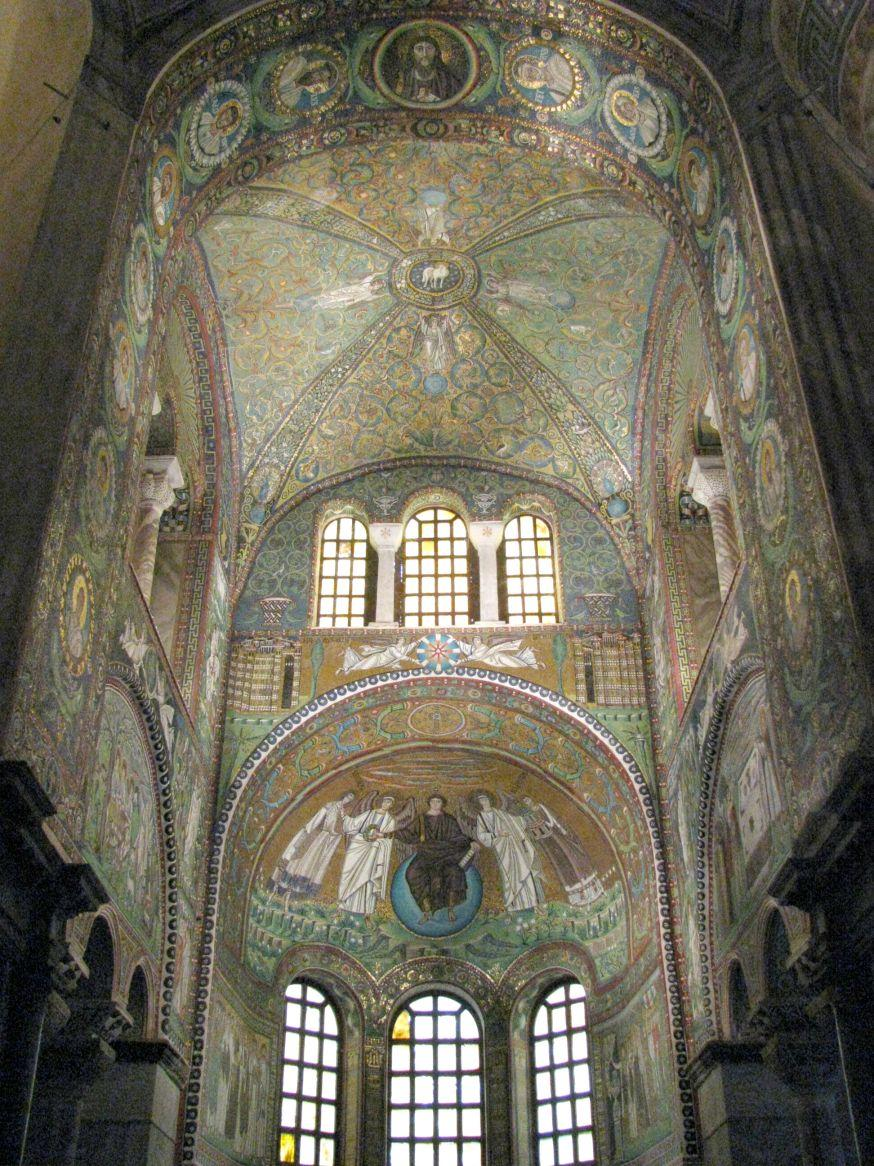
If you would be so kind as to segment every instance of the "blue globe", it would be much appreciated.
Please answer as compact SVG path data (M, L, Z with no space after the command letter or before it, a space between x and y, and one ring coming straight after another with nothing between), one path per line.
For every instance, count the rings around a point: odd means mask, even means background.
M454 922L449 921L446 908L437 911L431 919L424 923L420 922L422 911L412 896L406 878L406 871L415 856L411 856L400 865L393 876L390 893L392 905L398 918L403 925L415 934L423 937L436 938L453 935L468 926L478 912L482 899L482 881L479 872L471 866L465 869L467 896L464 902L454 907L456 918Z

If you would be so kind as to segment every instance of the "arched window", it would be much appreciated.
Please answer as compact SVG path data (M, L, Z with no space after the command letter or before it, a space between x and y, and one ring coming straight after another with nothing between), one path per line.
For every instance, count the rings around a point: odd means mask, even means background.
M534 1012L531 1028L534 1103L535 1107L535 1161L538 1166L579 1166L595 1162L593 1111L584 989L577 981L568 980L549 989Z
M409 1000L395 1016L391 1031L388 1079L388 1166L482 1166L484 1158L481 1028L472 1010L459 1000L443 993L426 993Z
M407 521L404 535L403 552L400 566L402 602L401 621L404 626L445 626L470 624L473 603L467 531L463 520L451 510L439 507L431 507L420 511Z
M285 1018L280 1119L279 1162L307 1166L333 1166L340 1161L338 1146L338 1113L340 1054L340 1035L336 1009L322 990L310 982L294 982L286 989Z
M375 554L370 546L365 525L357 519L345 516L330 521L324 528L321 544L317 622L318 627L361 627L374 618L372 608L375 597Z
M543 519L533 514L524 514L510 520L505 527L501 550L501 584L502 618L511 624L555 624L558 617L556 576L552 534L549 524Z

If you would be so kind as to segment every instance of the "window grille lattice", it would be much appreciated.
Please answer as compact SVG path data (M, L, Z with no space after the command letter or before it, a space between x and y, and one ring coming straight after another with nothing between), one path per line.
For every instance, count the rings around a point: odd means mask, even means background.
M339 1166L338 1145L340 1042L337 1013L331 1001L313 984L297 982L286 989L285 1024L280 1115L279 1163L300 1166Z
M503 541L507 618L509 624L553 624L557 622L557 587L552 535L549 525L541 518L527 514L514 518L505 525Z
M317 621L319 627L360 627L365 625L367 582L368 535L364 523L350 517L342 517L329 522L322 534Z
M577 982L566 982L555 987L544 998L534 1014L531 1036L535 1114L536 1166L584 1166L595 1162L593 1115L584 988Z
M402 556L402 618L404 626L440 626L467 625L470 621L471 596L467 531L463 520L450 510L442 508L428 508L413 516L406 525Z
M443 994L428 994L409 1001L393 1020L389 1054L389 1103L388 1122L389 1166L482 1166L484 1159L481 1034L478 1023L471 1010L458 1000Z

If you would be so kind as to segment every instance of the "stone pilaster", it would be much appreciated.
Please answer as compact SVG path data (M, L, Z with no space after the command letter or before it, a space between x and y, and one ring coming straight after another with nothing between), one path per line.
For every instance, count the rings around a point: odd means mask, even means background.
M712 1041L704 1045L689 1067L689 1080L696 1095L701 1135L702 1159L705 1166L772 1166L776 1163L790 1164L800 1162L798 1139L792 1112L792 1101L789 1089L763 1064L759 1043L740 1041L732 1042Z
M500 622L498 588L497 551L503 537L503 524L495 521L474 521L469 524L469 539L478 553L479 569L480 608L478 622L486 624Z
M121 1040L114 1043L115 1062L110 1070L96 1081L84 1101L78 1145L77 1161L92 1166L139 1166L147 1162L151 1166L172 1166L174 1161L181 1086L184 1074L184 1063L167 1042L162 1040Z
M376 607L374 625L379 626L392 626L396 625L395 612L396 561L396 555L403 538L403 523L383 523L372 524L369 534L371 543L378 555L378 569Z
M874 1126L869 1117L870 1082L874 1079L874 1029L870 1001L874 970L874 866L871 861L871 839L874 826L874 765L869 752L860 752L846 762L840 783L820 810L809 817L794 844L792 854L772 881L770 892L776 899L808 913L813 924L805 949L793 954L791 964L815 1036L814 1051L820 1056L825 1048L830 1051L832 1097L821 1104L818 1095L810 1100L816 1115L811 1140L834 1122L850 1131L842 1136L848 1161L874 1162ZM806 1080L803 1062L798 1072L800 1089L814 1078L813 1069ZM788 1069L796 1062L786 1053Z

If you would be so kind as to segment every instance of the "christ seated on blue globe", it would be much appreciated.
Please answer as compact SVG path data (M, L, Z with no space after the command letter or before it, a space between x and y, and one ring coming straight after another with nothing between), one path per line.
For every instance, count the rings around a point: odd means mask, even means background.
M426 923L439 911L445 908L449 922L456 922L455 907L465 902L467 895L465 868L481 845L463 833L455 817L445 812L446 799L442 794L436 793L429 797L427 811L419 815L409 826L385 833L416 848L416 852L406 872L406 880L413 898L422 912L420 924Z

